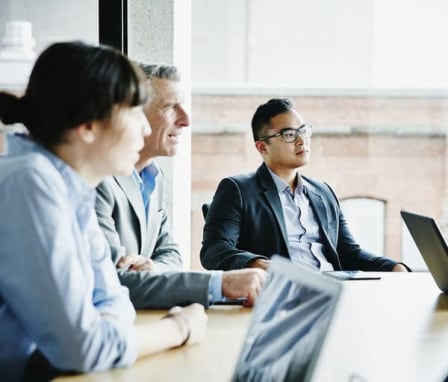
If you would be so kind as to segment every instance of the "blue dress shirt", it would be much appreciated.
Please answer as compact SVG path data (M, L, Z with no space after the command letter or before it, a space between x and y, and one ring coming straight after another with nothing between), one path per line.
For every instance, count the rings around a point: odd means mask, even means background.
M0 157L0 295L0 381L13 381L21 378L28 358L37 348L55 368L83 372L107 369L132 363L136 357L136 348L133 330L135 312L129 299L127 289L121 286L112 262L107 244L98 224L94 208L95 192L72 168L48 151L24 137L10 136L8 140L8 154Z
M156 177L160 171L157 165L153 162L147 166L140 172L139 176L140 182L139 180L139 185L142 196L146 214L147 218L148 216L150 199L153 192L155 188L155 181Z
M288 184L269 169L269 170L277 189L281 203L288 237L288 247L290 254L292 260L316 270L327 271L334 270L332 264L328 262L323 252L323 246L320 234L319 223L310 205L306 192L307 185L303 183L302 178L298 175L297 185L293 195Z

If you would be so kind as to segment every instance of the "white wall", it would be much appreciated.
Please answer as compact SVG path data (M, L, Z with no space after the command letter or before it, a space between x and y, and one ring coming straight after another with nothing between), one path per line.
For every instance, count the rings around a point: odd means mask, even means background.
M448 82L448 54L445 46L448 33L448 2L441 0L246 0L232 1L209 0L192 0L193 8L193 63L192 67L194 86L200 86L204 83L221 87L241 84L256 87L268 86L319 89L351 88L358 89L381 88L448 88Z
M418 88L448 88L448 51L447 47L448 25L448 2L444 0L375 0L374 46L372 84L377 87Z

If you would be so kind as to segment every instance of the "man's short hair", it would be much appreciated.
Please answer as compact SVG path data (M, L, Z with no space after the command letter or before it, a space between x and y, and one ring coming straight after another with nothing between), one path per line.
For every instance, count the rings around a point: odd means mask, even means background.
M270 99L267 103L260 105L255 112L253 116L251 124L254 141L256 141L264 135L264 131L269 125L271 119L277 115L296 109L293 104L289 99L285 98L273 98L275 99Z
M181 78L180 77L180 73L176 66L172 65L164 64L151 64L143 62L135 61L136 65L140 67L143 71L148 79L158 78L159 79L166 79L166 80L179 82Z

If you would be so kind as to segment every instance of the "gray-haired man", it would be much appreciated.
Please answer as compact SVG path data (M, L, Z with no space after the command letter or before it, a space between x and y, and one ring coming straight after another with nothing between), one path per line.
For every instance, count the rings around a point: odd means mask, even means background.
M178 247L170 233L164 198L165 194L163 176L155 160L156 157L166 156L170 157L176 154L179 137L190 124L189 116L183 105L184 99L180 83L180 76L175 66L163 65L149 65L138 63L147 76L151 97L145 109L145 114L152 128L152 134L146 137L145 144L133 175L126 177L119 176L108 179L99 186L96 209L100 224L110 245L121 283L129 288L131 300L136 308L166 308L176 305L183 305L193 302L198 302L208 307L210 303L221 301L225 298L246 298L246 304L251 305L258 294L267 274L259 269L247 269L225 272L181 272L182 259Z

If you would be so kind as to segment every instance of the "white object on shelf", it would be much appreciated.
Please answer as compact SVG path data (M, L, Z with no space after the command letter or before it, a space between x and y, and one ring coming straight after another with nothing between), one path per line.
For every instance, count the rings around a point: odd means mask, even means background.
M6 33L1 42L0 59L18 59L33 60L35 57L34 46L35 48L35 40L32 36L32 24L28 21L10 21L6 23Z
M36 55L34 51L35 40L32 36L32 24L28 21L15 21L6 22L6 31L5 35L0 41L0 90L5 90L19 92L23 91L28 80Z

